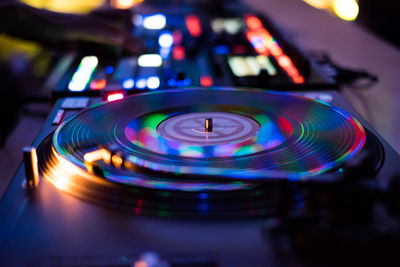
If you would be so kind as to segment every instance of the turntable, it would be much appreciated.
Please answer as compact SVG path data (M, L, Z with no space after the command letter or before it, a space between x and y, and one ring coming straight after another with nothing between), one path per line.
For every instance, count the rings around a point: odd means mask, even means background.
M387 143L334 92L304 93L295 94L249 89L210 87L160 91L140 94L106 103L99 98L67 98L59 100L40 134L31 149L26 151L25 170L21 167L0 204L0 257L7 266L263 266L267 263L285 266L308 264L318 257L318 264L335 262L329 252L338 253L342 250L362 251L364 263L376 263L370 258L393 250L399 243L396 217L399 187L398 178L400 158ZM294 246L294 252L275 253L282 242L282 236L286 237L283 247ZM307 259L302 258L311 251L317 251Z

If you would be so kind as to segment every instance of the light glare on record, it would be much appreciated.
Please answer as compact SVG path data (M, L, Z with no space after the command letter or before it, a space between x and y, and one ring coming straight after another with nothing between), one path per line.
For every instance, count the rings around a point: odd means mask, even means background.
M147 54L139 56L138 61L138 65L142 67L160 67L162 64L162 59L160 55L156 54Z

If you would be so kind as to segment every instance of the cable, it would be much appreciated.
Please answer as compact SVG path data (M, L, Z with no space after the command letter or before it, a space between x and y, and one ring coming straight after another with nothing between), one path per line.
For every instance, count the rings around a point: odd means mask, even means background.
M328 75L336 81L339 86L349 86L356 89L368 89L372 86L378 81L378 77L370 73L365 70L357 69L344 68L333 62L330 56L324 52L316 51L311 51L310 55L320 66L325 72Z

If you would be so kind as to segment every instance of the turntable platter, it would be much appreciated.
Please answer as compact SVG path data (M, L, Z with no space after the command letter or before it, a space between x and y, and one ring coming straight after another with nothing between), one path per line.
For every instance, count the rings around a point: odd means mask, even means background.
M60 125L53 134L43 141L38 150L40 173L58 189L86 199L137 213L180 216L195 215L221 217L263 215L271 212L276 187L267 182L286 180L296 181L313 179L318 174L332 171L351 161L363 148L366 141L366 132L357 120L341 109L316 101L294 95L253 90L223 89L195 89L161 91L137 95L121 100L91 107ZM101 155L100 160L88 169L88 155Z

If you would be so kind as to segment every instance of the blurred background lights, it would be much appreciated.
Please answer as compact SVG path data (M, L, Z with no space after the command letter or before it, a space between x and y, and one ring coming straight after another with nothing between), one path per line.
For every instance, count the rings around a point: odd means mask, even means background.
M110 3L110 5L114 8L122 9L126 9L130 8L135 5L139 3L143 2L143 0L111 0Z
M156 54L145 54L138 57L138 65L142 67L160 67L162 63L162 59L160 55Z
M173 43L173 38L172 33L168 32L163 32L159 37L158 42L161 47L171 47Z
M333 3L333 9L337 16L344 20L350 21L356 19L358 15L359 9L358 3L354 0L335 0Z
M134 79L132 78L129 78L125 79L122 83L122 87L125 89L132 89L134 86Z
M150 15L143 18L143 27L147 29L153 29L155 30L164 28L166 24L166 19L165 15L161 14L153 14L155 15Z
M139 89L144 89L146 86L146 79L144 78L138 78L137 82L136 83L136 88Z
M160 85L160 81L159 77L155 76L151 76L147 78L147 88L152 90L157 89Z
M303 1L317 9L324 9L329 11L332 12L332 11L340 18L347 21L351 21L356 19L358 15L359 11L359 6L357 1L355 0L303 0Z
M318 9L329 9L331 7L334 0L303 0L303 1L312 6Z

